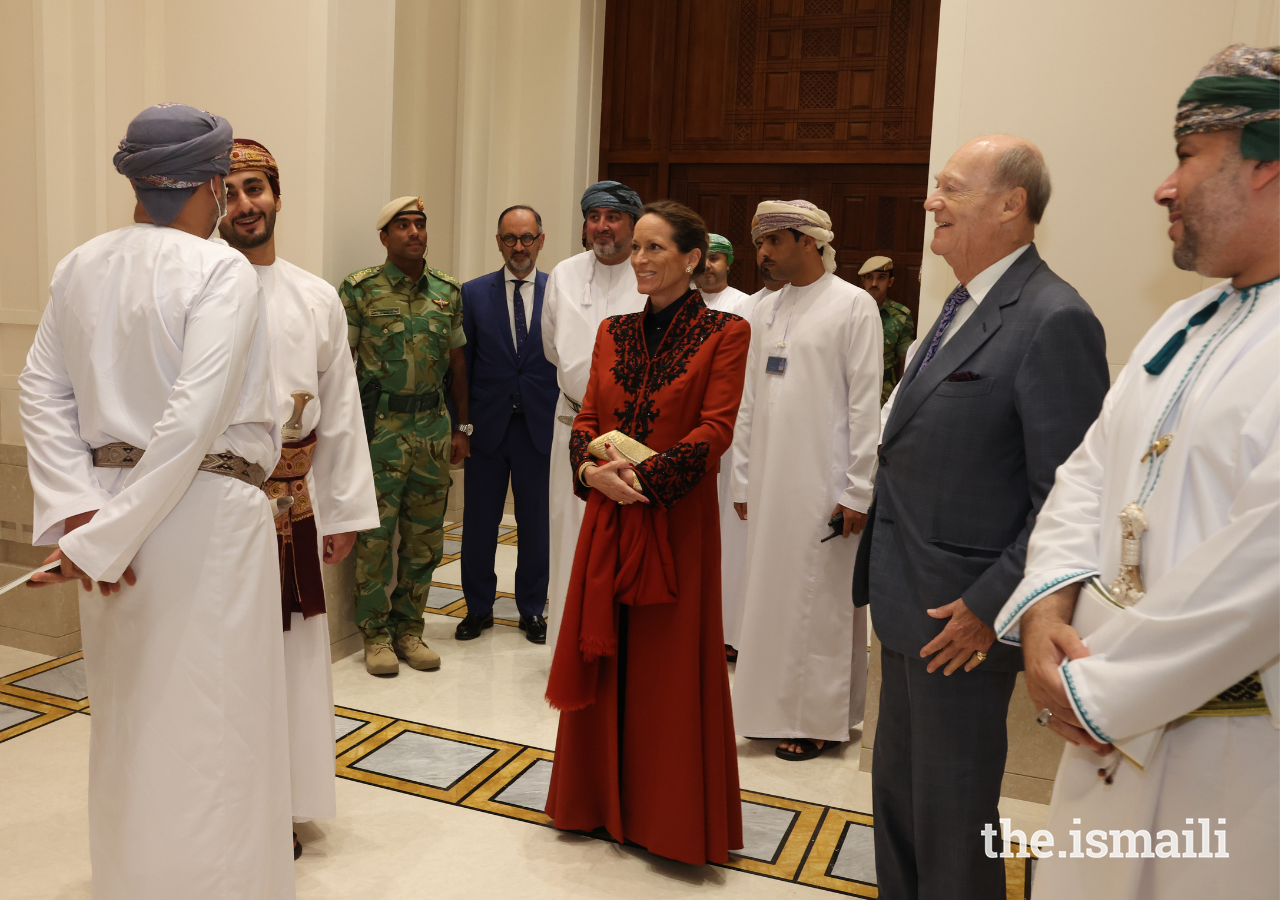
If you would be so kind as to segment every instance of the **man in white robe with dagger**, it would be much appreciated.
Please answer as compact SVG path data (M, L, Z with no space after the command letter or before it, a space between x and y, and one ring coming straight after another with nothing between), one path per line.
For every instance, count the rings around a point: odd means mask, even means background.
M275 520L279 552L289 730L292 809L294 822L333 818L337 815L333 738L333 697L330 640L321 564L338 565L350 553L358 532L379 526L377 502L354 365L348 348L346 314L333 285L276 255L275 222L282 203L278 163L267 148L256 141L237 138L232 146L228 179L228 214L219 225L220 236L252 262L263 290L282 442L281 460L263 488L274 501L293 501ZM295 834L294 853L300 856L302 848Z
M1178 164L1154 195L1169 211L1176 266L1223 281L1172 306L1138 344L1081 445L1061 467L1031 535L1024 578L995 620L1000 639L1023 646L1029 695L1041 710L1038 721L1069 741L1058 772L1047 828L1055 841L1036 869L1034 900L1098 896L1111 898L1274 897L1280 871L1276 849L1280 836L1280 564L1280 160L1280 49L1231 46L1213 58L1179 100L1175 131Z

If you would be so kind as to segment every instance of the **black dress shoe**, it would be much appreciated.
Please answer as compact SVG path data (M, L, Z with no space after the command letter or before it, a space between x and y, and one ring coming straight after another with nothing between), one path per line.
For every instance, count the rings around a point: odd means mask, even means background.
M494 621L492 614L481 615L472 613L468 613L455 629L455 639L460 640L470 640L480 637L483 630L493 627Z
M527 640L537 644L546 644L547 626L544 616L520 616L519 628L526 633Z

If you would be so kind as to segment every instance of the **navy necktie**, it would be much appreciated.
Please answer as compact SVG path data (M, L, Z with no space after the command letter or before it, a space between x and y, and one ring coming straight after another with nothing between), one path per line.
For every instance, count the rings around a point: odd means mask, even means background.
M945 302L935 335L917 372L917 376L922 372L940 348L943 337L954 319L959 308L963 303L970 299L970 295L965 285L958 285Z
M521 296L521 288L526 282L522 280L516 280L512 282L513 290L513 301L514 323L516 342L516 355L518 360L521 354L523 346L527 338L527 325L525 315L524 302ZM513 398L513 410L522 411L522 402L518 387Z
M521 296L521 288L526 282L522 280L512 281L513 289L514 327L515 332L516 352L517 356L521 354L524 343L527 338L527 326L524 308L524 302Z

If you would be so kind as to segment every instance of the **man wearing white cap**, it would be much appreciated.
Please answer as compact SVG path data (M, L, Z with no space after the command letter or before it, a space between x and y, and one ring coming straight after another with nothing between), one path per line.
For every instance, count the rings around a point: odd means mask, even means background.
M380 526L359 533L356 545L356 624L364 634L366 667L371 675L397 675L399 657L416 669L437 669L441 658L422 641L424 612L432 575L443 554L443 518L451 481L449 467L469 456L468 393L466 383L460 283L447 274L426 265L426 215L420 197L400 197L384 206L375 225L388 252L387 263L352 273L338 289L347 315L349 344L356 356L356 369L374 473ZM388 599L385 588L392 578L391 540L398 523L400 539L396 585ZM453 373L449 391L457 421L451 425L444 395L447 373Z
M574 474L569 461L569 443L573 422L586 390L596 336L600 324L606 317L639 312L645 308L646 298L637 292L635 273L630 263L632 233L642 205L638 194L617 181L602 181L587 187L580 201L590 252L574 255L556 265L550 274L544 292L541 323L544 355L556 368L560 393L553 427L549 497L550 550L547 625L547 645L554 648L578 538L586 506L574 493Z
M875 303L865 292L836 277L829 216L806 201L760 203L753 232L763 270L788 286L761 301L754 312L751 351L733 445L733 497L739 516L748 521L747 588L733 696L737 732L754 737L782 739L775 753L784 760L806 760L849 738L849 730L862 719L866 681L866 618L849 603L848 586L853 572L857 542L847 538L862 531L872 492L871 476L879 432L878 414L882 367L883 336ZM837 517L840 539L822 542Z

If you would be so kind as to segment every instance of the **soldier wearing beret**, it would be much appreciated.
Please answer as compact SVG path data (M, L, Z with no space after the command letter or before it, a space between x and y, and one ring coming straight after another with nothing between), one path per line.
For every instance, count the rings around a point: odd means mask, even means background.
M884 374L881 398L881 406L886 403L903 372L907 353L915 334L915 326L911 312L906 306L888 299L887 291L894 283L892 259L884 256L873 256L864 263L859 272L863 289L867 291L879 305L884 335Z
M397 674L399 658L418 669L437 669L441 658L422 641L424 612L432 575L443 553L443 520L451 479L448 467L469 456L468 399L463 351L461 284L451 276L426 265L427 220L421 198L412 196L395 199L382 208L376 226L388 255L386 263L350 274L339 288L348 323L348 338L355 358L376 489L380 526L358 534L356 546L355 620L364 635L366 667L372 675ZM385 588L392 578L391 541L398 522L400 537L396 586L388 599ZM445 403L446 385L457 421L452 424Z

